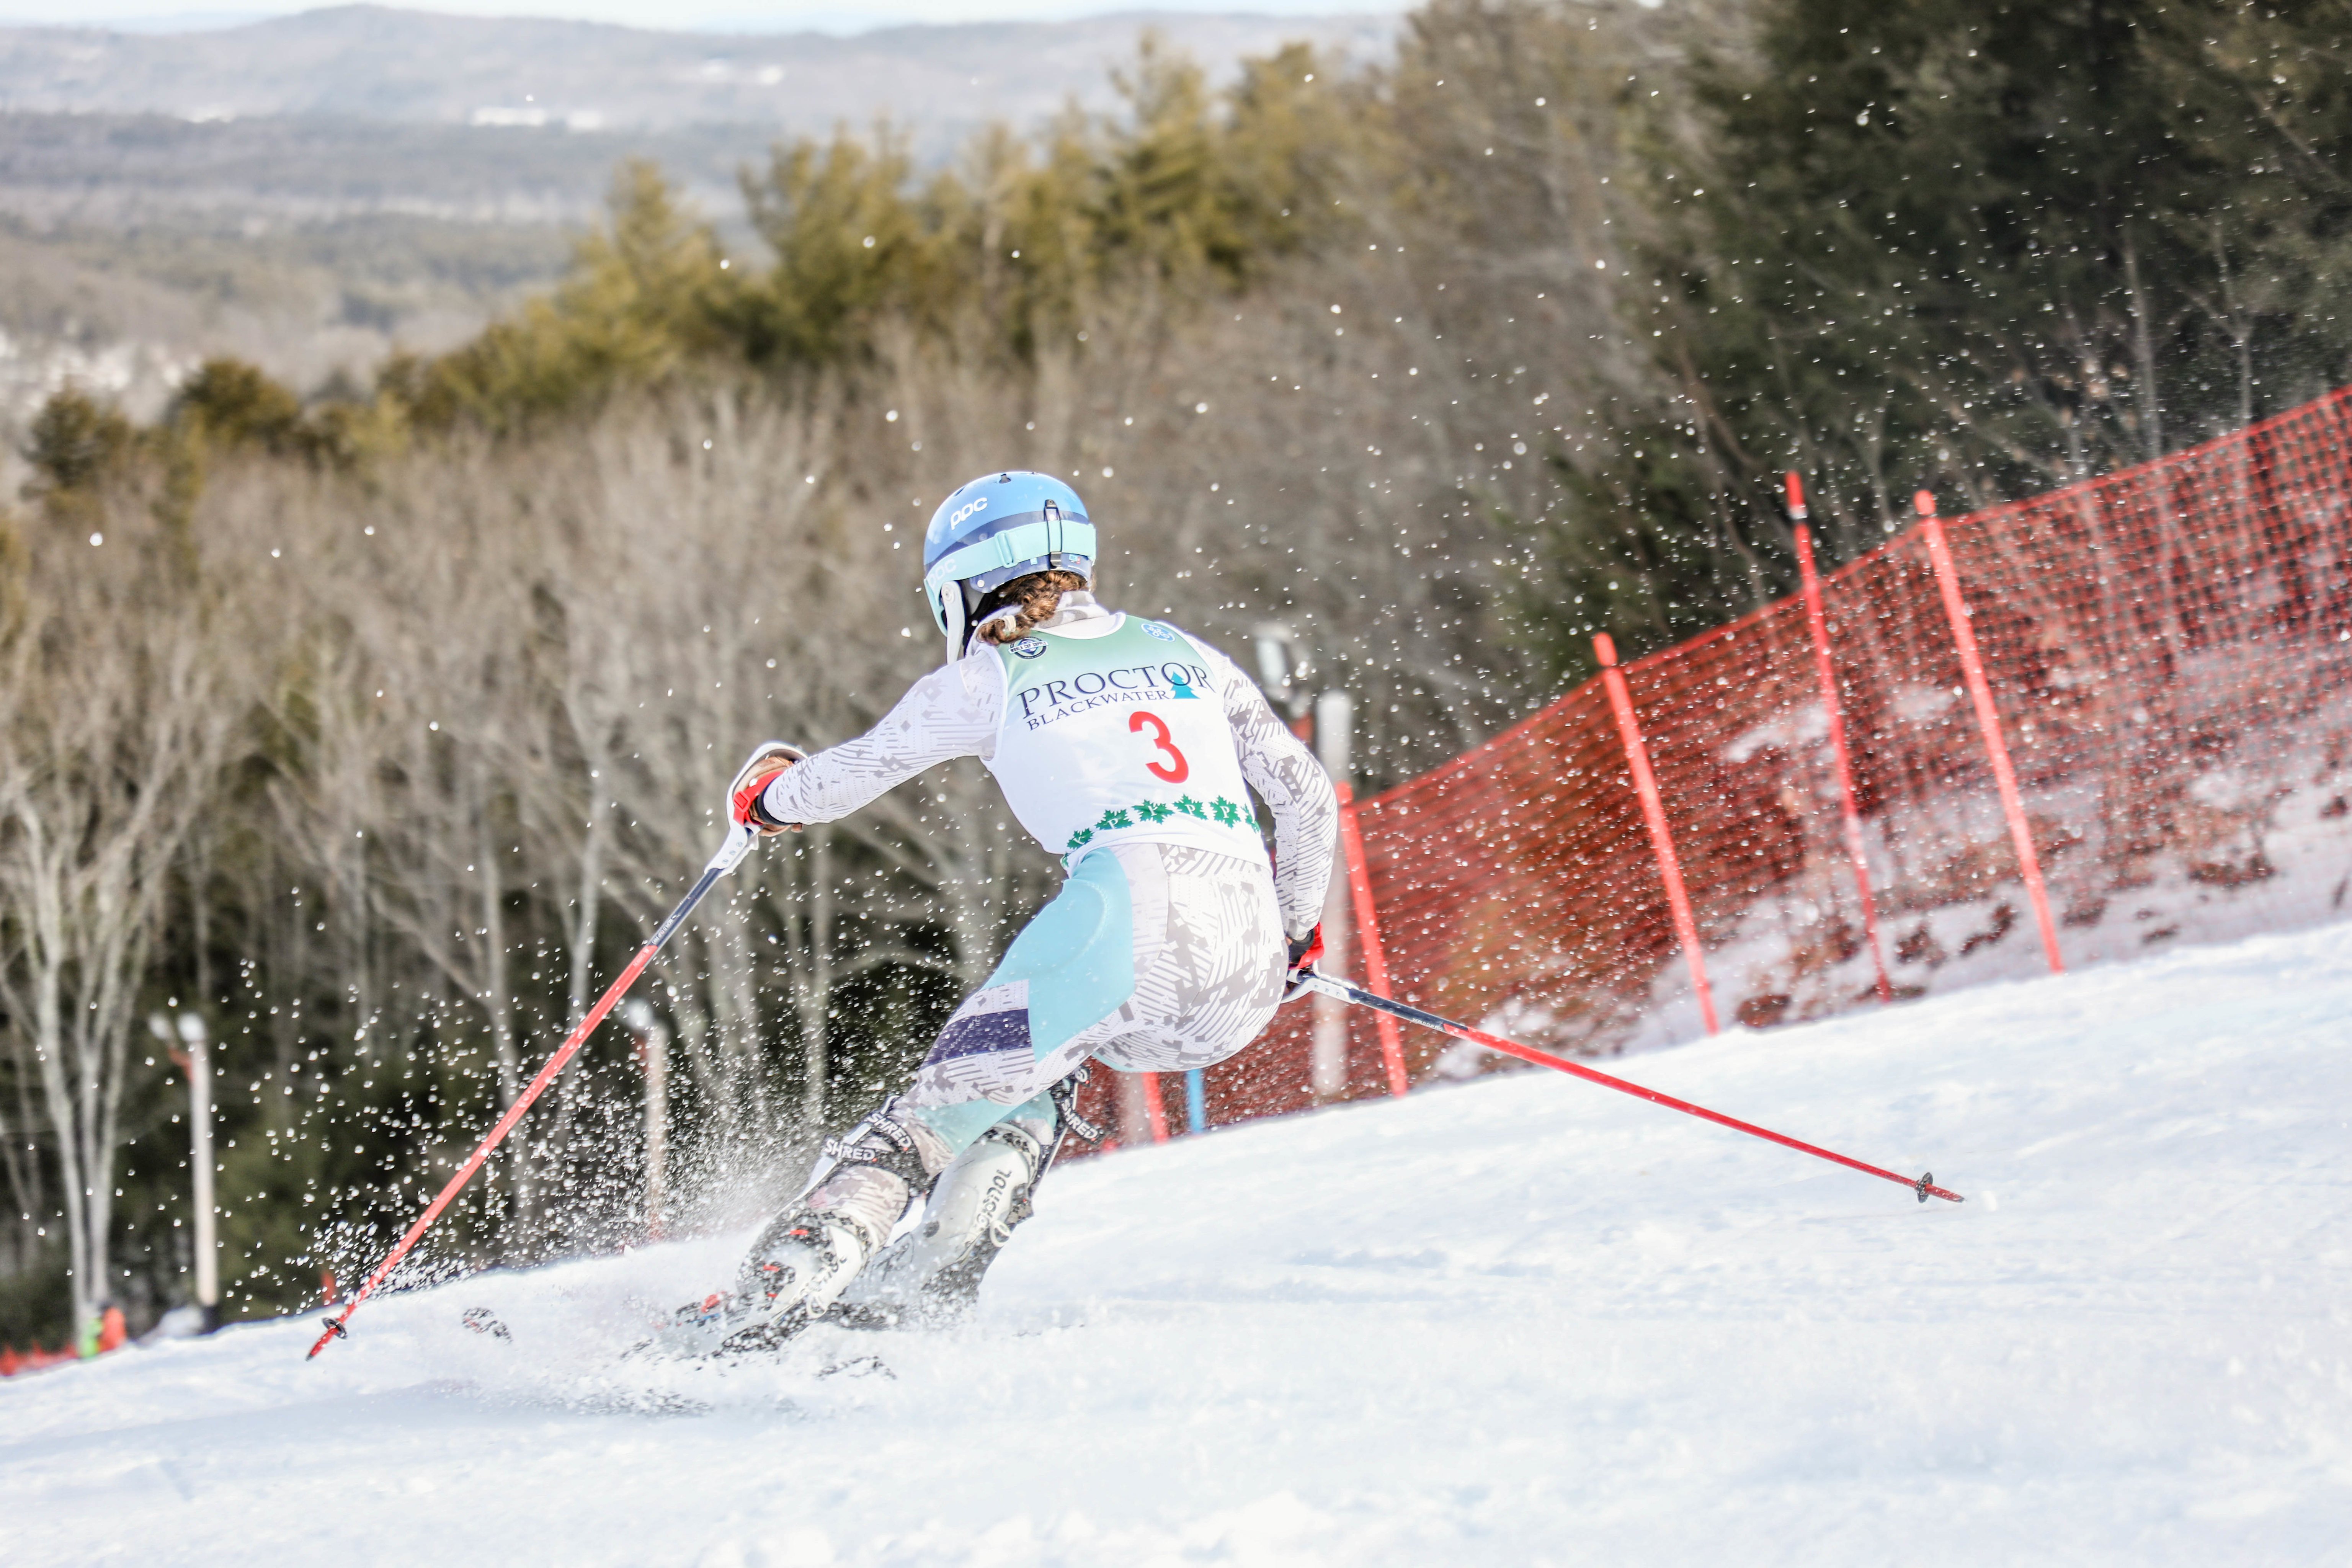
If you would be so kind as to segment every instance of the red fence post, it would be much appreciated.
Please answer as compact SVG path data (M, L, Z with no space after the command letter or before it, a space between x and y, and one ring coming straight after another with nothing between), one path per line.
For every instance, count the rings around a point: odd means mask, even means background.
M1865 933L1874 968L1877 995L1883 1004L1893 1002L1893 994L1885 965L1864 848L1864 837L1853 782L1839 698L1800 474L1791 470L1786 474L1786 490L1802 580L1802 589L1841 798L1843 835L1855 879Z
M2008 750L2000 730L1999 714L1991 694L1932 494L1924 489L1916 493L1915 505L1922 520L1924 535L1976 716L1998 784L2002 805L2026 887L2038 921L2048 963L2053 973L2064 971L2043 880Z
M1602 673L1667 895L1673 924L1688 966L1707 1034L1720 1032L1694 918L1665 816L1623 674L1618 667L1613 640L1606 632L1594 635L1594 647L1602 666Z
M1166 1142L1170 1136L1159 1074L1151 1072L1139 1074L1140 1098L1151 1140L1155 1143Z
M1351 785L1344 780L1334 784L1339 803L1339 834L1368 990L1385 999L1392 999ZM1397 1021L1387 1014L1377 1014L1376 1022L1390 1094L1401 1098L1408 1092L1409 1083Z

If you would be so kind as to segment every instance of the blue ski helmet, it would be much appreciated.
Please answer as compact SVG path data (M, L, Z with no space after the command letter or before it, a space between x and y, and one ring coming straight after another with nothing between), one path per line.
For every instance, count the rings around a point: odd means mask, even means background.
M1097 535L1076 492L1058 479L1041 472L1015 470L990 474L971 480L950 494L935 511L925 534L923 594L939 630L946 637L950 661L962 656L973 614L989 592L1019 577L1051 569L1072 571L1092 583Z

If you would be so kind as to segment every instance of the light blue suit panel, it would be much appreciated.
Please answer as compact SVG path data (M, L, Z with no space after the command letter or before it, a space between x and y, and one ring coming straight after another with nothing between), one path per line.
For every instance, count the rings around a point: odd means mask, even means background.
M1050 1127L1055 1126L1059 1115L1049 1092L1042 1092L1020 1105L1009 1108L990 1100L979 1099L946 1106L907 1109L903 1114L919 1119L946 1140L952 1151L959 1153L978 1140L990 1127L1000 1121L1025 1120Z
M1135 994L1132 889L1116 854L1099 851L1082 858L1058 893L1015 938L982 989L943 1030L928 1060L946 1064L1017 1050L1028 1061L1042 1062L1082 1032L1113 1015ZM1012 1108L985 1098L904 1109L940 1134L952 1151L961 1152L997 1121L1025 1117L1053 1126L1056 1115L1047 1094ZM1026 1003L972 1012L973 1004L1018 982Z
M1029 1037L1034 1056L1041 1061L1083 1030L1108 1017L1134 995L1136 982L1131 893L1125 871L1115 855L1099 851L1082 858L1057 895L1014 939L985 985L992 988L1020 980L1027 981Z

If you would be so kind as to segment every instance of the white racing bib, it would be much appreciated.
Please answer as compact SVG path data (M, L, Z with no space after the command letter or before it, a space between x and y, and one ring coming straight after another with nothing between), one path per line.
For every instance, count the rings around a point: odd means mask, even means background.
M1105 844L1133 840L1192 845L1232 856L1265 858L1228 721L1204 660L1184 635L1163 624L1123 614L1116 630L1091 638L1039 631L997 649L1006 678L1005 710L991 767L1017 818L1049 850L1071 858Z

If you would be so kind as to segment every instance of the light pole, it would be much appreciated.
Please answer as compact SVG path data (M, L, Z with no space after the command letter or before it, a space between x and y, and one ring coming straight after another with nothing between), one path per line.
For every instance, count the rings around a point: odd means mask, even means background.
M1336 1100L1346 1093L1348 1079L1348 1004L1318 992L1314 996L1309 1082L1318 1100ZM1321 692L1314 700L1314 736L1318 757L1337 786L1348 786L1351 771L1352 700L1347 690L1336 689ZM1322 923L1325 972L1335 974L1348 973L1350 909L1343 846L1327 889Z
M656 1016L650 1004L640 998L625 1002L621 1009L624 1025L636 1039L635 1054L645 1072L646 1214L647 1240L664 1239L663 1212L666 1203L667 1121L666 1089L667 1031Z
M163 1043L173 1061L186 1071L190 1086L191 1156L194 1248L194 1300L202 1313L203 1331L209 1333L219 1326L219 1290L215 1214L215 1166L212 1136L212 1078L207 1026L199 1013L183 1011L176 1022L176 1038L185 1048L175 1047L173 1022L160 1011L149 1018L150 1030Z
M1313 672L1310 662L1292 628L1283 623L1263 622L1253 627L1253 644L1262 689L1277 712L1282 713L1297 731L1307 715L1310 700L1306 683Z
M1272 706L1286 716L1295 733L1309 742L1335 784L1349 784L1351 772L1352 700L1347 690L1334 688L1311 696L1308 683L1315 672L1312 661L1291 626L1268 621L1253 627L1254 648L1262 686ZM1347 1091L1348 1005L1318 992L1314 997L1308 1066L1310 1089L1318 1100L1337 1100ZM1322 920L1325 972L1335 975L1347 973L1351 912L1343 859L1328 886Z

